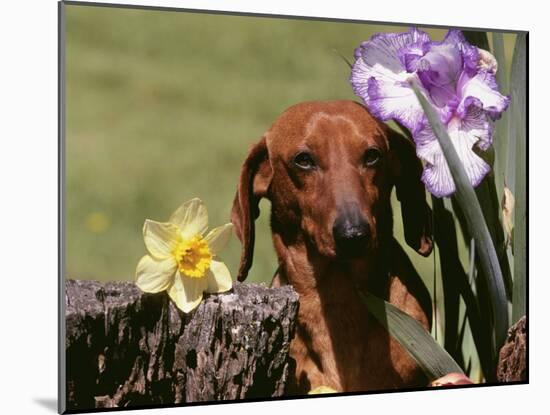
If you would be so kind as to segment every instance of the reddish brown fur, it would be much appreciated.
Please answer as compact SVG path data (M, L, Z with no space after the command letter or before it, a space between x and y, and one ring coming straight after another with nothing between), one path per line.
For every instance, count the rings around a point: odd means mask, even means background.
M431 303L426 289L403 250L392 237L391 190L395 184L401 202L407 242L424 256L431 252L429 212L420 178L421 167L410 142L373 118L363 106L351 101L305 102L294 106L283 113L249 154L244 164L232 214L237 233L243 244L243 253L239 275L240 280L244 279L251 265L254 240L254 219L259 215L258 203L261 196L270 199L272 206L271 221L274 245L280 265L272 285L291 284L301 297L296 335L291 344L290 354L296 361L296 378L290 392L303 393L323 384L340 391L361 391L426 385L426 380L412 359L369 314L357 296L357 287L385 298L429 328L431 319ZM368 248L360 259L342 260L337 253L332 229L340 206L350 200L359 205L362 213L371 225L371 235ZM315 155L318 168L315 172L303 172L292 163L296 153L305 149ZM375 146L382 152L382 157L375 167L365 167L362 162L366 149Z

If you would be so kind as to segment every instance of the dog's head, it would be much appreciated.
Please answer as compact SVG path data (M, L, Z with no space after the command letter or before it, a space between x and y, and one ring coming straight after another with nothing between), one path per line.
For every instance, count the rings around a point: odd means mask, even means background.
M358 257L378 247L391 235L392 227L390 196L394 184L401 203L406 242L421 255L429 255L432 249L430 211L426 201L424 187L420 180L422 169L411 142L372 117L363 106L352 101L332 101L328 102L309 102L292 106L277 119L270 129L250 151L242 167L239 184L232 211L232 221L243 247L238 279L244 281L252 262L255 232L254 221L259 215L259 202L262 197L268 198L272 205L272 232L286 235L289 240L302 239L313 246L323 256L342 259Z

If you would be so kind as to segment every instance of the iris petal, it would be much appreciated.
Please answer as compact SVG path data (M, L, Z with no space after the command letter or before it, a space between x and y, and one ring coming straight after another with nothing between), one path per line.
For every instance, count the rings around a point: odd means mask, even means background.
M502 112L506 110L511 99L499 93L495 75L489 72L481 72L470 78L465 79L461 86L460 95L462 99L457 109L458 113L465 113L468 109L469 104L476 102L480 104L493 120L499 119Z
M476 187L490 170L490 166L472 150L473 146L479 143L486 144L489 140L490 132L487 122L481 118L477 120L472 117L466 123L454 122L449 125L448 132L455 149L464 167L467 176L472 186ZM422 179L430 193L438 197L448 196L456 191L455 184L439 143L430 127L426 126L415 138L417 145L417 154L425 163Z
M456 86L463 64L460 50L455 45L449 44L434 45L422 58L419 63L417 73L422 82L423 86L428 90L433 101L439 107L443 107L456 96Z
M415 28L411 28L408 32L400 33L380 33L372 36L370 40L363 42L355 52L356 58L361 57L366 65L370 67L375 71L379 70L383 68L397 74L404 70L404 64L402 58L403 50L407 50L412 46L416 46L420 47L425 43L430 41L428 34Z
M374 78L370 78L366 85L367 94L364 100L367 107L372 115L382 120L387 120L394 119L398 121L412 132L416 132L421 125L424 115L423 111L410 85L406 82L385 82Z
M462 119L460 127L462 131L468 131L469 136L477 138L476 146L485 152L493 142L493 124L484 110L478 106L470 106L464 118Z
M461 52L464 71L469 74L474 74L477 70L479 58L478 48L468 43L464 35L460 30L450 29L447 33L442 42L433 42L431 46L439 44L446 45L455 45Z
M353 66L350 81L354 92L363 99L367 107L372 114L382 120L395 119L412 131L417 131L423 116L423 112L408 82L417 76L407 72L406 64L412 65L417 52L429 39L428 34L412 28L409 32L401 33L377 34L368 41L362 43L355 53L357 59Z

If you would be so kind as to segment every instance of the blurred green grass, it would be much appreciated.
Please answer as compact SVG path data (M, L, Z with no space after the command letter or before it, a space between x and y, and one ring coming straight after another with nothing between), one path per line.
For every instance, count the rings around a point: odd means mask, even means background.
M176 207L192 197L201 197L208 207L211 227L228 222L240 168L249 147L256 142L283 110L299 101L355 98L348 81L350 70L339 54L352 60L354 48L376 32L405 30L399 26L204 14L67 5L66 10L66 247L67 276L71 278L106 280L133 280L136 263L145 252L141 230L145 218L165 221ZM248 279L252 282L269 282L277 266L269 228L269 203L262 200L260 217L257 222L257 237L254 263ZM407 253L430 288L434 272L433 257L421 258L407 247ZM241 246L235 238L222 256L234 274L237 270ZM394 203L395 235L402 242L402 227L398 203ZM428 30L434 39L442 38L445 30ZM461 251L467 263L467 251L461 243Z

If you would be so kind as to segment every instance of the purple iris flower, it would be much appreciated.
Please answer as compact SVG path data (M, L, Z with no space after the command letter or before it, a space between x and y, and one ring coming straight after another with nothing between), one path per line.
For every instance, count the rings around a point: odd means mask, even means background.
M410 130L416 145L417 154L424 162L423 181L430 192L439 197L451 195L456 189L448 166L439 144L410 85L415 84L437 111L448 132L472 185L476 187L490 170L490 166L473 151L474 146L481 150L487 150L492 142L492 124L508 106L509 98L500 94L495 80L496 62L490 53L481 50L469 44L460 31L450 30L441 42L433 42L425 32L414 28L404 33L387 33L376 34L357 48L350 80L355 93L362 98L370 112L383 121L394 119Z

